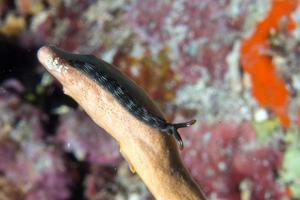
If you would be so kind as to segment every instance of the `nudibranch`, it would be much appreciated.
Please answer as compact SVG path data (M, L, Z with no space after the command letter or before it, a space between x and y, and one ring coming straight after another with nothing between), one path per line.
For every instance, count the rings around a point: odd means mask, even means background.
M152 105L152 101L145 91L114 66L92 55L73 54L52 46L47 47L42 47L52 52L56 57L50 59L51 64L45 64L49 67L53 66L57 70L61 70L61 67L58 61L63 61L68 63L68 65L79 71L90 79L94 81L102 88L106 90L131 114L137 119L158 130L161 132L174 136L181 149L183 148L183 141L177 130L177 129L190 126L196 122L196 120L180 123L171 123L167 122L158 109Z

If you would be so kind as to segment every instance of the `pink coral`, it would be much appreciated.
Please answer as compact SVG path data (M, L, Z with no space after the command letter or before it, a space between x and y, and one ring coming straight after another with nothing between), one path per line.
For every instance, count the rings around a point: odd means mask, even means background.
M231 123L223 122L210 126L202 126L199 130L189 133L185 130L186 136L188 141L183 153L184 160L196 180L204 189L207 194L212 195L217 195L218 198L231 199L239 199L242 194L239 191L241 182L249 179L254 188L248 188L252 199L259 199L265 196L269 196L270 198L282 196L281 188L276 182L276 177L274 173L280 169L282 160L282 152L272 147L258 145L256 141L255 132L250 124L245 122L239 125Z
M13 138L19 141L21 141L25 138L29 140L33 140L40 139L45 134L42 126L43 114L40 110L33 106L22 102L18 94L13 94L17 92L17 91L13 93L6 89L2 87L2 92L0 92L0 127L7 127L0 130L6 133L10 133ZM7 88L8 86L8 82L4 82ZM19 90L18 88L14 88L13 90ZM11 84L10 87L14 87Z
M178 1L167 1L169 2L157 1L138 1L134 3L126 14L126 20L140 38L147 43L151 44L152 49L168 46L172 48L172 59L174 67L184 76L188 78L187 82L194 82L200 77L199 68L203 67L207 69L213 77L222 79L227 68L226 57L230 51L237 36L242 28L243 21L247 12L246 7L250 1L245 1L239 6L239 11L234 18L228 11L228 1L223 2L213 1L182 0ZM226 40L224 40L224 34L226 34Z
M25 103L22 103L18 96L9 92L9 91L4 90L0 95L0 125L1 129L0 136L0 173L7 179L13 183L18 185L23 192L25 193L26 199L33 200L39 199L43 200L52 199L61 200L66 199L71 195L68 188L70 184L68 175L62 159L62 152L58 150L55 150L42 141L42 136L44 136L41 119L42 113L39 109Z

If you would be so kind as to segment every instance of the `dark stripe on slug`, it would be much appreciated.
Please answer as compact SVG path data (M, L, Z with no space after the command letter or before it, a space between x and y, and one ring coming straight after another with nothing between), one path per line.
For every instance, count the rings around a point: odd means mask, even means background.
M182 149L183 147L183 143L181 138L176 129L180 128L189 126L194 123L194 121L186 122L187 123L173 124L167 123L166 120L152 113L146 108L138 103L138 101L131 96L129 92L121 85L118 82L114 77L110 77L107 72L99 67L94 66L94 65L87 62L70 60L71 65L88 76L90 78L106 89L118 100L120 104L124 107L133 115L138 119L149 125L154 128L158 129L163 132L165 132L174 136Z

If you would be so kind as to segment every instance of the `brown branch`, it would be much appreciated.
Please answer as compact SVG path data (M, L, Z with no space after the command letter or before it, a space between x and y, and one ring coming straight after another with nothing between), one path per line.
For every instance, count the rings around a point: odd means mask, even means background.
M84 56L58 52L60 51L53 47L42 47L37 54L40 61L53 76L60 81L64 88L64 92L76 100L94 121L96 123L107 131L119 143L121 153L139 175L152 193L158 199L170 200L197 199L205 199L199 188L194 182L183 165L179 155L177 145L172 137L162 133L138 120L124 108L120 104L109 92L101 87L95 82L71 66L65 59L69 56ZM152 101L147 102L154 110L159 111Z

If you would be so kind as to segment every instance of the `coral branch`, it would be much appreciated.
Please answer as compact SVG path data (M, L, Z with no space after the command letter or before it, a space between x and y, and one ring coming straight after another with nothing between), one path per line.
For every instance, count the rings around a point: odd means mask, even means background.
M65 53L61 54L51 47L42 47L37 54L40 61L52 75L62 83L65 93L76 100L96 123L107 131L111 136L117 140L120 146L120 151L133 168L140 176L154 196L158 199L170 199L174 200L191 199L205 199L200 190L194 182L181 162L176 143L172 137L162 133L138 120L119 104L117 100L107 91L90 79L72 67L66 60L70 54ZM155 110L159 112L155 105L150 101L146 103Z

